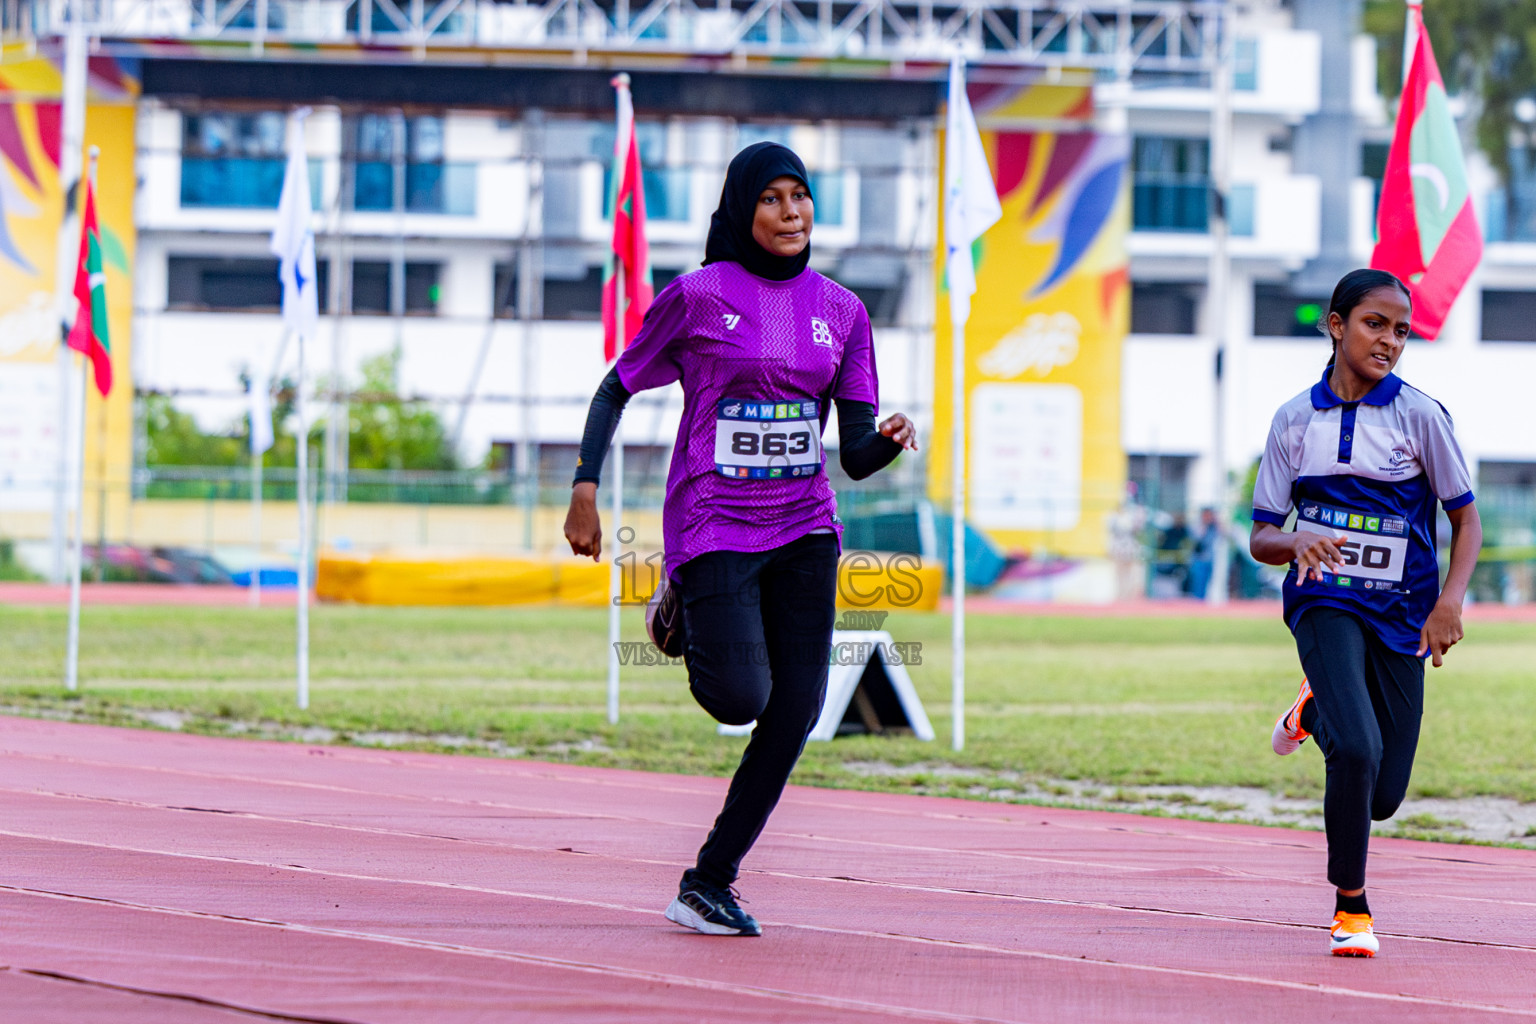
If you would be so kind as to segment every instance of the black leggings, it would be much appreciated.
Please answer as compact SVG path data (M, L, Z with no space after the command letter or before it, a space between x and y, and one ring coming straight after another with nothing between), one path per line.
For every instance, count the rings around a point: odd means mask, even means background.
M831 534L810 534L766 552L712 551L686 562L677 572L685 629L685 657L692 693L702 707L723 724L757 723L730 785L725 803L689 875L721 888L735 882L742 859L755 842L780 797L824 702L835 609L837 542Z
M1301 661L1315 697L1304 715L1303 727L1313 733L1326 761L1324 816L1328 847L1328 880L1340 890L1363 888L1372 820L1386 820L1396 812L1406 793L1417 746L1424 701L1424 664L1421 658L1392 651L1356 615L1327 605L1307 610L1296 624L1295 636Z

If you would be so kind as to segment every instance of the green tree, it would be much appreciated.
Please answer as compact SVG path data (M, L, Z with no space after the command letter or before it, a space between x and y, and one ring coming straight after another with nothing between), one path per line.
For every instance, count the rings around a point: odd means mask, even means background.
M146 463L157 466L231 466L243 463L249 450L248 429L245 436L205 433L190 414L175 407L171 398L165 395L149 394L144 397L144 411L147 433Z
M458 460L441 419L427 403L405 401L400 397L396 383L399 357L391 351L367 360L362 365L363 380L360 392L350 405L348 450L350 467L356 469L454 470L458 468Z
M1424 21L1449 91L1468 97L1476 114L1476 141L1506 182L1512 179L1512 147L1531 148L1536 142L1536 123L1523 123L1515 117L1515 103L1536 93L1536 0L1428 0L1423 7ZM1366 0L1363 16L1364 30L1376 38L1378 45L1378 81L1383 94L1394 99L1401 93L1406 6L1399 0Z
M349 397L348 465L354 469L451 470L458 468L458 460L440 417L427 403L406 401L399 395L396 380L398 355L389 352L364 362L361 388ZM244 466L249 462L251 424L248 410L224 433L205 433L190 414L175 407L170 396L151 394L144 397L148 442L146 464L154 466ZM274 442L262 459L266 467L293 467L296 459L296 441L292 432L281 428L292 423L297 398L294 380L285 378L278 382L273 395ZM324 416L314 416L309 429L310 466L315 466L326 425ZM329 407L312 399L309 408L311 416ZM248 376L241 375L242 388L248 386Z

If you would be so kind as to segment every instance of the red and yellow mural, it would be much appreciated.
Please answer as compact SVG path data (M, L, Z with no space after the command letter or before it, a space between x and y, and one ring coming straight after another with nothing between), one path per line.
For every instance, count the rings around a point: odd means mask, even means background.
M31 55L19 46L7 46L0 55L0 465L7 469L0 483L0 510L34 511L50 507L57 473L60 383L56 360L61 337L59 309L55 299L60 227L66 200L60 178L62 135L62 59L40 52ZM85 414L87 506L96 508L95 493L105 482L109 514L115 520L126 513L131 467L132 380L130 371L133 286L136 81L112 58L90 58L84 146L99 146L98 197L115 386L105 402L91 388ZM69 240L66 272L72 271L79 238Z
M971 87L971 97L1002 205L1002 218L979 241L976 291L966 332L968 519L1005 548L1080 557L1099 557L1107 553L1107 520L1123 493L1127 463L1120 438L1121 356L1129 318L1127 235L1129 225L1128 138L1091 130L1091 91L1088 85L1029 84L1023 87ZM930 465L930 494L945 504L950 498L952 333L941 261L936 322L935 419Z

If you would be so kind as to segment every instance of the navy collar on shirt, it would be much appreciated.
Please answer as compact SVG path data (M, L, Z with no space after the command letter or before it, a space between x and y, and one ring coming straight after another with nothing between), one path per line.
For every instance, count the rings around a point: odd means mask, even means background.
M1388 405L1396 398L1404 384L1401 378L1391 373L1380 381L1359 401L1364 404L1378 406ZM1334 393L1328 383L1328 379L1332 366L1324 369L1321 380L1311 388L1311 401L1315 409L1322 410L1341 405L1348 404Z

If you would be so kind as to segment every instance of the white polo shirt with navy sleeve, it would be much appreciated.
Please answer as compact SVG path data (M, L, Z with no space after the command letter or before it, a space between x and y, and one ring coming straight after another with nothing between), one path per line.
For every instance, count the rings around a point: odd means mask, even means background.
M1318 604L1335 606L1360 616L1392 651L1416 655L1421 630L1439 594L1436 530L1436 502L1451 511L1474 501L1469 471L1454 434L1450 414L1436 401L1390 373L1358 402L1344 402L1328 387L1326 370L1321 381L1283 405L1276 413L1255 485L1253 519L1283 527L1293 509L1297 514L1296 529L1347 537L1341 546L1344 569L1298 586L1296 562L1292 564L1283 587L1285 620L1293 631L1303 611Z

